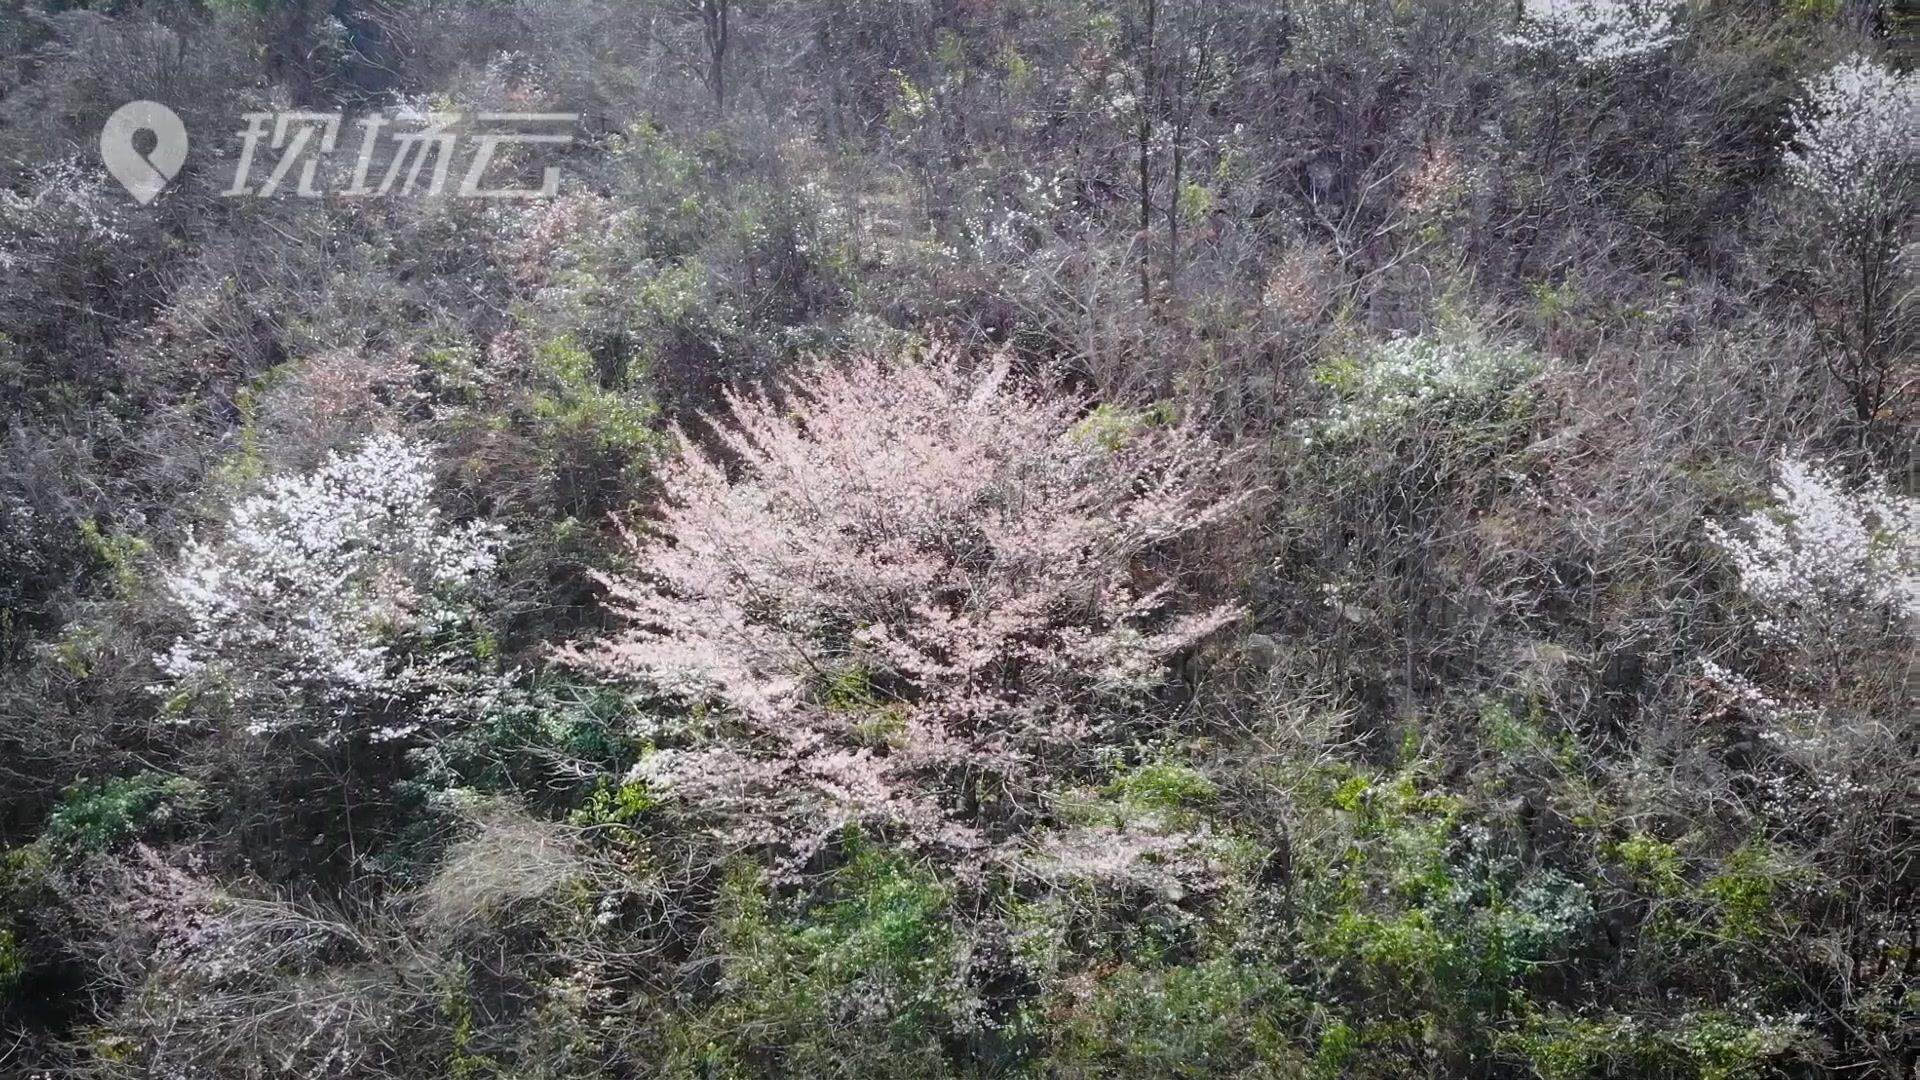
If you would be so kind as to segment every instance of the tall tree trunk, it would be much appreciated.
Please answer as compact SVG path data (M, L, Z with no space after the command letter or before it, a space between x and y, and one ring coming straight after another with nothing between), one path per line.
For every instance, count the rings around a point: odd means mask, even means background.
M1150 159L1151 140L1153 132L1152 101L1155 90L1155 40L1159 0L1144 0L1144 28L1141 57L1141 78L1136 98L1137 122L1138 178L1140 190L1138 253L1139 278L1143 307L1151 308L1152 300L1150 237L1152 222L1152 201Z
M730 0L702 0L703 31L709 59L707 81L716 108L724 110L726 102L725 62L730 40Z

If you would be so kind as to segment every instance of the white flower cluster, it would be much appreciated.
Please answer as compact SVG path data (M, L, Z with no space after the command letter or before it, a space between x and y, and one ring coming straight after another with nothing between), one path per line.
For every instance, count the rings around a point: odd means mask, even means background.
M111 250L130 239L121 225L124 196L117 189L110 191L97 166L90 167L77 159L61 159L44 166L21 181L24 194L8 188L0 189L0 273L18 272L29 275L43 271L48 260L78 257L76 251Z
M1361 2L1329 3L1290 4L1289 16L1294 28L1294 38L1290 45L1303 65L1363 63L1368 65L1387 64L1404 59L1408 54L1407 36L1398 20L1379 17L1378 9Z
M1829 470L1789 456L1778 463L1779 478L1772 491L1777 507L1747 515L1742 521L1744 537L1734 535L1716 522L1707 523L1708 537L1730 555L1739 570L1742 590L1766 610L1761 629L1778 640L1808 645L1825 639L1847 622L1867 613L1888 609L1911 625L1920 619L1920 501L1890 493L1880 479L1850 492Z
M1911 171L1916 149L1920 149L1920 74L1895 72L1856 54L1805 84L1806 100L1792 109L1795 138L1786 148L1784 165L1794 183L1816 196L1850 234L1869 230L1882 214L1898 213L1900 189Z
M1519 24L1508 36L1509 42L1528 48L1568 52L1576 61L1589 66L1600 66L1644 56L1665 47L1679 36L1672 22L1681 0L1523 0Z
M501 541L501 529L487 522L452 526L432 504L433 460L426 446L391 435L375 435L349 455L333 454L311 474L279 476L231 509L224 535L214 544L190 538L164 587L190 623L190 630L158 661L173 683L163 693L206 684L222 686L236 701L260 705L303 693L331 701L392 696L418 684L425 664L396 662L388 650L405 633L429 634L456 626L467 614L456 593L493 569ZM287 726L290 721L273 717L253 723L261 731Z
M1522 348L1494 345L1471 338L1433 335L1402 336L1380 343L1364 361L1335 363L1317 370L1315 379L1332 389L1339 398L1329 415L1311 426L1309 441L1340 442L1409 420L1436 409L1483 401L1503 395L1539 371L1539 357Z
M1759 809L1783 824L1800 824L1808 814L1830 813L1863 796L1869 788L1856 775L1872 766L1871 739L1862 740L1863 729L1870 737L1874 731L1843 715L1831 715L1824 706L1781 699L1767 692L1750 679L1704 658L1699 664L1706 679L1754 726L1757 739L1771 752L1770 759L1753 767Z
M1029 253L1052 237L1055 230L1072 212L1067 177L1022 170L1011 190L992 196L988 205L963 215L962 224L976 254L995 263L1021 267L1023 276L1031 277L1040 272L1029 267Z

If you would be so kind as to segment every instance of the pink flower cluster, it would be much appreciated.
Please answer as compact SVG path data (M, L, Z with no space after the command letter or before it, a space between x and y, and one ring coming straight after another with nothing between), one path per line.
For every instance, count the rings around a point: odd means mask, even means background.
M715 449L687 448L662 476L668 505L647 533L630 535L633 571L604 581L625 630L569 654L572 663L692 708L693 729L637 766L635 778L680 799L741 840L776 843L801 858L848 824L881 829L909 844L960 855L1011 842L1045 816L1053 783L1091 765L1097 745L1130 739L1166 683L1173 658L1239 618L1238 608L1184 604L1169 543L1222 517L1237 501L1211 495L1223 453L1193 426L1099 412L1087 418L1081 401L1015 381L1004 359L970 375L940 353L895 362L870 357L820 369L786 401L735 396Z

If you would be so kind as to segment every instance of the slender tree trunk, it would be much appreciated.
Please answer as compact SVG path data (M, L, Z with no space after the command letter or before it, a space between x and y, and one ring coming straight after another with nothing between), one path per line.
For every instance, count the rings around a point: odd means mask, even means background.
M1171 191L1167 205L1168 237L1168 262L1167 291L1170 296L1176 294L1180 255L1180 237L1181 197L1184 180L1184 144L1187 124L1181 119L1176 119L1173 131L1173 141L1170 179Z
M709 59L707 83L717 109L724 110L726 103L725 62L730 42L730 0L702 0L702 14L704 35Z
M1150 236L1152 224L1152 200L1150 158L1153 124L1151 108L1156 76L1154 61L1158 0L1145 0L1140 86L1136 99L1137 119L1138 180L1140 189L1138 260L1142 307L1150 308L1152 303Z

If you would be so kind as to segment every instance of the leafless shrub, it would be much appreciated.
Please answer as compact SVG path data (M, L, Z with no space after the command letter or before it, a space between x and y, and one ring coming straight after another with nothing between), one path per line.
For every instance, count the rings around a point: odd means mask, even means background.
M493 804L474 814L474 834L452 846L429 882L414 899L414 914L422 926L436 932L453 933L483 925L497 912L532 902L581 883L587 873L573 835L566 827L535 819L511 807Z
M96 861L67 881L69 901L92 931L98 967L114 991L102 1031L82 1051L90 1077L275 1075L306 1078L403 1075L446 1052L437 1014L449 965L414 946L398 927L375 916L352 917L308 904L232 891L151 849L137 846L129 859Z

